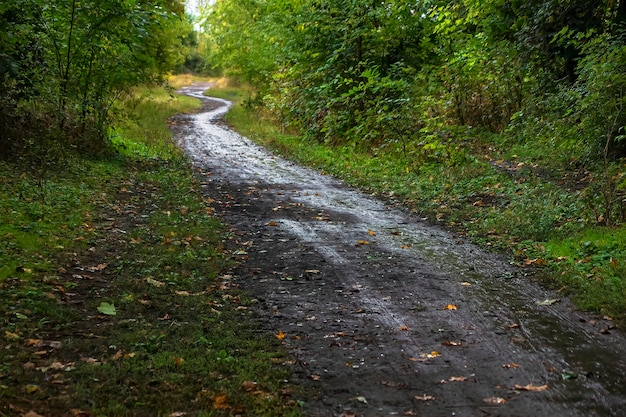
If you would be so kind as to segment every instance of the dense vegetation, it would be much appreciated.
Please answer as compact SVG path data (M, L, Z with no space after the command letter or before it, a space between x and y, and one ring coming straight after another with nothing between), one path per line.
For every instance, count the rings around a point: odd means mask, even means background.
M84 152L97 153L104 150L115 111L115 100L135 86L160 81L166 73L183 63L187 37L192 30L191 22L185 16L181 2L173 0L118 0L96 1L61 0L50 1L34 0L9 0L0 3L0 155L38 155L40 169L59 159L59 155L74 149Z
M204 8L205 40L211 46L208 59L225 73L251 84L254 92L243 105L255 108L254 115L264 114L279 127L266 142L298 158L389 197L402 200L429 217L477 240L510 251L520 263L553 267L555 285L578 295L581 305L620 316L626 311L625 257L626 185L626 108L626 33L626 2L581 0L525 2L513 0L400 1L316 0L247 1L221 0Z

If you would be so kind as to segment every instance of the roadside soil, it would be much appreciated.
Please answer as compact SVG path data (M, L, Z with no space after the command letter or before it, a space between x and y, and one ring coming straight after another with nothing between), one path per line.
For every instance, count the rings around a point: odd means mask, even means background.
M204 112L177 119L178 140L197 168L205 194L213 200L216 213L232 229L232 251L241 262L234 275L240 287L258 299L258 314L265 329L277 335L290 350L298 367L290 382L312 388L312 397L304 399L306 416L380 416L401 415L424 416L623 416L626 411L626 337L608 318L592 316L579 311L557 293L545 290L528 275L528 270L513 268L503 256L486 252L402 209L394 208L335 179L306 169L273 155L230 130L221 120L230 103L201 95L208 85L193 85L180 92L205 100Z

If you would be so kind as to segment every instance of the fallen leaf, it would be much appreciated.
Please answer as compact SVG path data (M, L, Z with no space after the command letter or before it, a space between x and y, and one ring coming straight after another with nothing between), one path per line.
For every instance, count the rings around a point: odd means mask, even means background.
M279 331L278 334L276 334L277 339L282 340L286 337L286 334L281 331Z
M446 346L461 346L462 344L462 342L458 341L446 341L441 343L443 344L441 345Z
M183 364L184 363L184 359L181 357L176 357L174 360L175 365L180 368Z
M40 390L40 387L37 385L33 384L29 384L27 385L26 385L25 389L28 394L32 394Z
M458 310L458 306L457 306L453 304L449 304L444 307L444 310Z
M313 374L311 375L311 379L315 381L319 381L321 380L321 376Z
M27 413L22 416L24 417L44 417L39 414L31 410Z
M492 404L497 405L506 403L506 401L504 398L498 397L488 397L490 398L485 398L483 401L489 404Z
M110 304L105 302L101 302L99 307L97 309L100 313L113 316L116 315L116 309L113 303Z
M156 280L150 277L146 277L146 282L154 286L158 287L162 287L166 285L166 283Z
M406 245L401 245L400 248L403 249L410 249L411 247L411 245L409 244L404 244Z
M561 301L558 299L545 299L547 300L539 301L538 300L537 305L544 306L549 306L554 304L559 301Z
M515 363L506 363L508 364L503 364L502 367L506 369L516 369L520 367L520 365Z
M12 341L18 340L20 339L20 335L17 333L11 332L7 330L6 332L5 330L5 336L7 340Z
M370 245L370 242L365 240L358 240L356 244L356 246L366 245Z
M271 221L265 224L268 226L273 227L277 227L278 225L278 223L274 221Z
M92 272L96 271L100 271L106 268L107 268L108 264L104 263L102 263L95 266L88 268L86 268Z
M450 383L451 382L462 382L467 381L467 377L463 376L453 376L449 378Z
M529 384L525 386L517 385L516 383L515 388L515 389L524 391L539 392L544 391L548 389L548 385L537 386L532 384Z
M362 396L358 396L360 397L356 397L356 400L362 403L366 404L368 403L366 398Z
M405 331L409 331L411 330L408 326L404 325L402 325L401 327L400 325L400 330Z
M257 383L252 381L244 381L242 384L243 389L249 392L253 391L256 387Z
M376 236L376 232L374 232L374 231L370 229L368 232L369 235L372 236Z
M37 339L29 339L25 342L26 346L32 346L39 347L43 346L43 340Z
M430 395L424 395L420 396L415 396L414 399L421 401L431 401L435 400L435 397Z
M545 266L547 265L547 261L543 259L526 259L524 262L524 264L528 266L530 265Z
M574 372L568 371L564 371L561 375L562 379L565 380L575 379L578 378L578 374Z
M321 271L319 270L305 270L305 273L316 274L320 274Z
M461 284L462 286L466 286L467 287L472 286L472 284L468 282L462 282Z
M228 404L228 399L227 395L223 394L215 396L213 404L213 408L216 409L228 409L232 407Z
M427 354L423 354L422 357L429 358L435 358L442 355L440 353L436 351L432 351L432 352Z

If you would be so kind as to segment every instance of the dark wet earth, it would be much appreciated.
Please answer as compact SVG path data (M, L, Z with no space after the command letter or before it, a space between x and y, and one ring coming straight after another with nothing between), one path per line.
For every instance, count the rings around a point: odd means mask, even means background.
M226 102L201 96L206 84L188 87L181 92L206 100L205 111L189 117L178 138L200 172L203 190L214 202L217 215L232 229L238 245L233 254L242 261L235 275L240 286L259 300L259 314L267 331L282 335L297 364L291 382L314 388L311 398L305 399L305 413L309 416L579 416L626 416L626 338L608 319L579 312L568 300L537 285L523 270L510 266L505 258L486 252L422 220L419 216L394 208L339 181L281 159L231 131L219 120L228 107Z

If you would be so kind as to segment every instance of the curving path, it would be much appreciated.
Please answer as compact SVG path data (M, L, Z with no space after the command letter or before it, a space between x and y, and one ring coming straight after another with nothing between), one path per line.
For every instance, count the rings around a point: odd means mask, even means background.
M194 115L179 137L179 142L202 173L204 192L215 201L216 213L233 229L240 248L234 252L243 261L235 276L240 286L258 298L263 324L268 331L285 333L284 341L298 363L292 381L315 389L304 405L307 415L312 416L529 416L626 416L626 337L606 320L576 311L571 303L533 283L524 271L512 267L500 256L487 253L412 215L394 208L335 179L283 160L227 128L220 120L230 103L202 96L208 85L193 85L180 92L203 99L212 110Z

